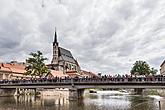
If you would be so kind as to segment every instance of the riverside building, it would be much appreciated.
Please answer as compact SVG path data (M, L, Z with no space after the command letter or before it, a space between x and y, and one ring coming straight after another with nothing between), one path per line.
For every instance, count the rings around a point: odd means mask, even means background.
M160 74L165 75L165 59L162 64L160 66Z

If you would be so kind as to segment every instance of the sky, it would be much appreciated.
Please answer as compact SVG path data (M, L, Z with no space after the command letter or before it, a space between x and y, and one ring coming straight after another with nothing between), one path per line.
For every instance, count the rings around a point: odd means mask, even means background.
M52 58L52 45L55 27L57 28L58 40L60 46L70 50L72 53L75 59L77 59L82 69L97 73L110 74L128 74L136 60L141 60L146 61L150 66L159 70L161 64L165 59L165 0L0 0L0 62L9 62L13 60L22 62L29 57L29 53L39 50L44 53L42 54L49 59L46 63L50 63Z

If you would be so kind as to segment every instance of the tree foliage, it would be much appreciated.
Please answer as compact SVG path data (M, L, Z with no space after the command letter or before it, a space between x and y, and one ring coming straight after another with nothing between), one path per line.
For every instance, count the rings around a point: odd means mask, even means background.
M148 65L145 61L136 61L133 65L133 66L130 72L131 72L132 75L143 75L156 74L157 72L157 70L153 68L150 69L149 63Z
M35 53L31 52L30 55L33 56L27 59L26 60L27 65L25 69L26 71L25 75L26 73L26 75L37 76L41 77L49 72L50 72L44 62L44 61L48 59L46 58L44 58L42 52L38 51Z
M150 73L154 75L157 74L158 70L154 68L151 68Z

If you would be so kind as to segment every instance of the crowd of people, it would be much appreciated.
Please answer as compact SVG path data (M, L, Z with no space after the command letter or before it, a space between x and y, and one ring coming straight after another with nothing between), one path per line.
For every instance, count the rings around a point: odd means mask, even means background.
M5 84L22 83L45 83L49 82L49 83L53 82L60 83L81 82L160 82L165 81L165 76L161 75L148 75L146 76L142 75L144 76L137 75L139 76L133 75L121 75L117 74L119 75L113 75L115 76L109 75L98 76L88 77L87 76L81 77L76 77L72 78L68 76L66 77L51 77L37 78L23 79L25 78L19 79L6 79L0 80L0 84Z

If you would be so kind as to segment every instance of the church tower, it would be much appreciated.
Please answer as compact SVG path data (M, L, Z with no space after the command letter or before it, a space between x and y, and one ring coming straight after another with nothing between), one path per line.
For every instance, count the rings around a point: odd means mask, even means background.
M56 30L55 28L55 32L53 46L53 57L51 63L55 65L58 65L59 61L58 63L59 57L59 51L58 53L59 49L57 48L59 48L57 40L57 35Z
M68 50L59 46L57 39L57 35L56 30L55 28L54 38L53 45L53 57L51 62L52 63L48 65L50 69L59 71L63 71L64 75L66 72L66 71L70 71L70 70L74 71L78 71L78 72L80 71L80 67L77 61L78 60L75 60L71 52L71 51Z

